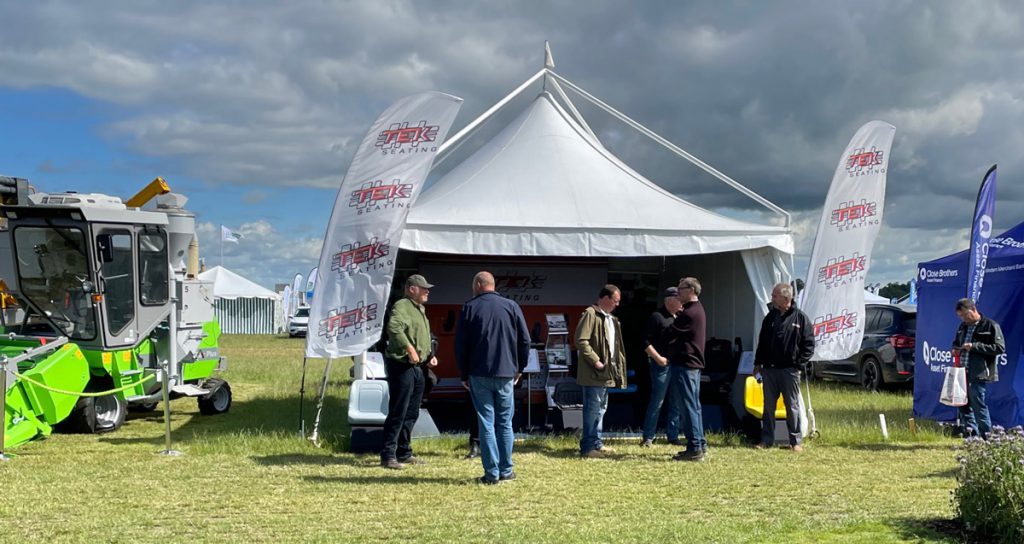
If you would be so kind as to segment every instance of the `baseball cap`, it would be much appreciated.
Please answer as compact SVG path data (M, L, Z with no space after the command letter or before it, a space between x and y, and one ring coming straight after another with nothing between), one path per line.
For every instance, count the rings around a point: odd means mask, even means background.
M431 288L434 286L432 284L428 283L424 276L417 274L413 274L406 279L405 285L406 287L413 286L424 288Z
M663 291L662 296L663 298L670 297L677 297L679 293L677 287L668 287Z

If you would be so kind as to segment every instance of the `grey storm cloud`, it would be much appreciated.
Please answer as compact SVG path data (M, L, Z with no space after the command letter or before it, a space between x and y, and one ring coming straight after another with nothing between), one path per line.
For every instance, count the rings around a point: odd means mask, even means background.
M949 224L967 225L980 178L991 163L1000 164L999 206L1013 223L1020 220L1024 138L1024 47L1019 36L1024 10L1017 2L830 1L820 2L416 2L210 2L206 3L33 2L0 4L5 30L0 39L0 85L22 89L52 85L123 107L126 113L104 127L105 135L136 152L213 183L335 188L366 128L381 109L401 95L438 89L466 99L456 127L478 115L543 66L543 40L551 40L558 73L777 204L805 218L810 233L842 150L859 125L882 118L898 127L890 164L884 236L898 256L876 258L875 267L893 279L905 274L903 245L928 257L928 236L942 236L954 248L964 237ZM753 212L761 207L642 137L579 98L575 102L610 149L665 188L707 207Z

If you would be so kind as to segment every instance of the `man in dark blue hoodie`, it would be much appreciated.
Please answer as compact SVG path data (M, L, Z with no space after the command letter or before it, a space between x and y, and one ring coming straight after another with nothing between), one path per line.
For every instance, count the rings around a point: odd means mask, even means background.
M483 271L476 274L472 286L474 297L463 305L456 330L455 353L463 384L470 392L477 415L480 432L480 453L485 474L479 480L482 484L492 484L515 478L512 461L513 435L512 426L513 410L513 389L528 361L530 336L524 315L517 304L495 292L495 280L491 273Z

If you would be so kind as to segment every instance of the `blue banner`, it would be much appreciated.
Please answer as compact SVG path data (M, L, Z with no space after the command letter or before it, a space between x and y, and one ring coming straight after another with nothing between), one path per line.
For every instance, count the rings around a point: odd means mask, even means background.
M992 233L995 204L996 186L996 165L993 165L986 174L980 187L973 218L969 250L970 254L967 275L967 290L966 297L976 302L980 300L989 252L989 243Z
M1024 371L1017 372L1024 359L1024 248L1024 222L990 240L984 294L978 302L979 312L1001 324L1007 346L1007 352L997 357L999 380L987 387L987 400L993 423L1007 427L1024 424ZM960 323L954 311L957 300L963 297L969 268L969 255L967 250L919 265L914 388L914 413L916 417L942 421L954 421L957 410L939 403L945 369L952 364L951 347L955 332Z

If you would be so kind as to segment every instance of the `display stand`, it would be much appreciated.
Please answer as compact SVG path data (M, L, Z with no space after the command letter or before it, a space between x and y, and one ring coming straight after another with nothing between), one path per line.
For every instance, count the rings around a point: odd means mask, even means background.
M525 402L527 417L527 432L533 431L532 420L532 408L533 402L532 375L541 373L542 369L540 364L538 350L531 348L529 351L528 362L523 372L526 376L527 384L527 392Z
M545 379L546 414L557 407L554 397L554 392L556 384L569 378L572 347L570 343L567 315L563 314L546 314L547 334L544 353Z

